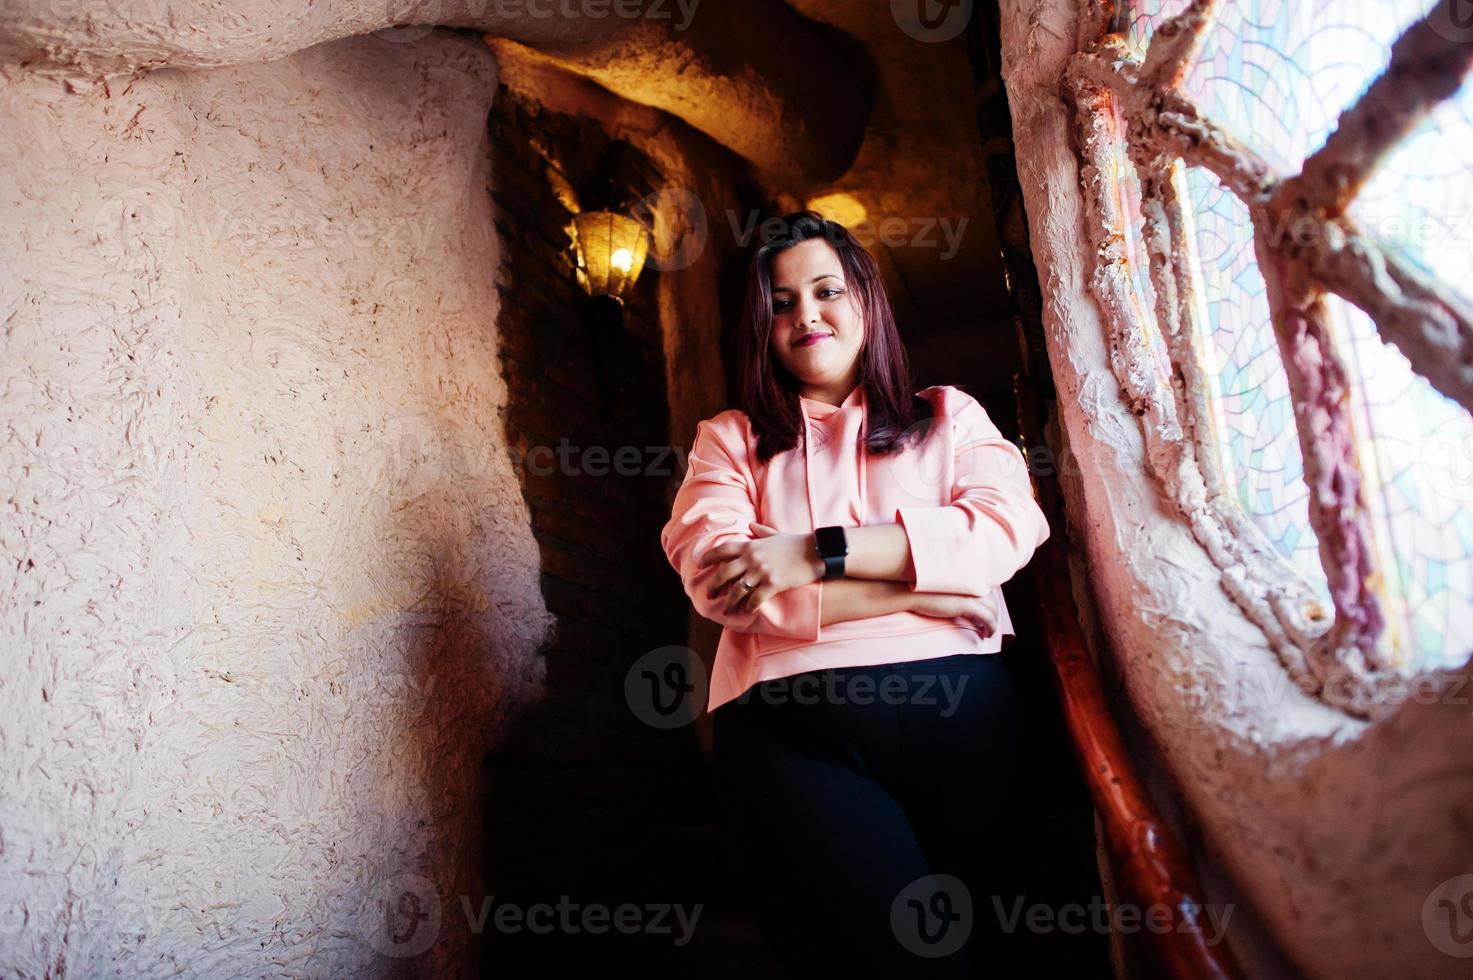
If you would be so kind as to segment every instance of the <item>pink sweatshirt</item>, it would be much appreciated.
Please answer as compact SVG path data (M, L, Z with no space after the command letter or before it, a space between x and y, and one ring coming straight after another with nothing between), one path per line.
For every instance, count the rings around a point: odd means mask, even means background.
M995 653L1014 630L999 586L1013 576L1049 536L1047 521L1035 501L1022 452L1002 436L978 401L954 386L933 386L918 393L934 404L940 429L920 450L912 448L889 458L863 452L864 390L861 384L838 407L806 398L799 399L810 425L807 444L757 463L754 436L745 413L732 408L698 424L686 472L661 535L661 545L698 613L724 626L713 667L707 710L735 698L759 681L827 667L873 665L967 653ZM707 589L721 563L699 568L700 557L722 543L752 539L751 523L762 522L784 533L806 533L824 525L859 526L899 522L907 535L917 578L911 590L982 595L995 592L1000 616L998 628L986 639L963 621L899 612L821 626L822 580L773 596L754 612L730 616L721 611L727 595L708 600Z

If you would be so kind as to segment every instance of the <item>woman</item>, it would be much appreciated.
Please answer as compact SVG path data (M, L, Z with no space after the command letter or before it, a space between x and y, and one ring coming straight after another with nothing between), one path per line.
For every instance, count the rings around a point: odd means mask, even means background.
M1015 922L1003 879L1014 818L1018 722L1010 678L997 652L1013 628L999 588L1049 535L1018 449L1002 436L977 401L951 385L911 392L907 361L875 261L843 227L807 210L788 216L752 255L737 345L740 407L701 421L661 544L700 614L724 625L709 687L722 815L730 856L764 935L791 976L948 976L1001 975L1000 918Z

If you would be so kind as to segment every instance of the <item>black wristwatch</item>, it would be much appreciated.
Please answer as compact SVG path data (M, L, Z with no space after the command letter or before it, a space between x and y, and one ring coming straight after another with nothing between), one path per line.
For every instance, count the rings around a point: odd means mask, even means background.
M845 568L845 557L848 551L845 529L841 526L827 526L815 529L816 550L819 557L823 560L825 566L824 581L843 577Z

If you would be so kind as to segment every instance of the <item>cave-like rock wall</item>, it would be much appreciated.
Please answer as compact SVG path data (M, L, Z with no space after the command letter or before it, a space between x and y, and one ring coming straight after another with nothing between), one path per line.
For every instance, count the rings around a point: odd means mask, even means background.
M506 399L496 339L498 245L492 228L486 117L498 78L493 52L475 39L437 32L408 45L374 35L323 44L275 61L198 71L165 69L93 83L21 71L0 85L0 346L0 546L0 656L0 975L385 976L418 941L386 932L385 902L417 897L447 910L414 968L438 976L470 970L471 932L454 896L479 893L477 766L514 704L541 688L539 649L550 621L538 586L539 558L498 414Z

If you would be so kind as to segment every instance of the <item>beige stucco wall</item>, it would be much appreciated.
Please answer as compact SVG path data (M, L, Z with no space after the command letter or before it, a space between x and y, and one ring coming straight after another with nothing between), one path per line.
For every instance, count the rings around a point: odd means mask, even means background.
M1451 938L1445 912L1437 908L1439 885L1473 870L1473 684L1434 704L1410 695L1390 717L1374 725L1357 722L1304 696L1293 685L1260 631L1246 619L1221 586L1219 571L1147 471L1140 420L1131 414L1110 367L1107 333L1088 289L1095 269L1070 119L1058 89L1083 4L1065 0L1005 0L1002 7L1005 75L1014 122L1020 174L1044 296L1048 349L1071 459L1064 468L1073 538L1082 544L1104 631L1121 667L1133 713L1159 745L1190 822L1198 826L1209 902L1229 918L1229 942L1250 977L1385 978L1467 976L1471 960L1447 955L1435 942Z
M476 771L514 704L541 689L534 653L550 623L538 587L538 557L497 414L506 397L496 357L496 245L485 186L490 155L485 120L498 77L492 52L475 40L438 32L406 44L370 35L321 45L270 63L67 83L9 68L0 86L0 504L0 772L0 975L385 976L430 929L395 947L378 903L411 892L445 902L431 951L412 962L428 976L469 970L468 929L455 895L480 895Z

